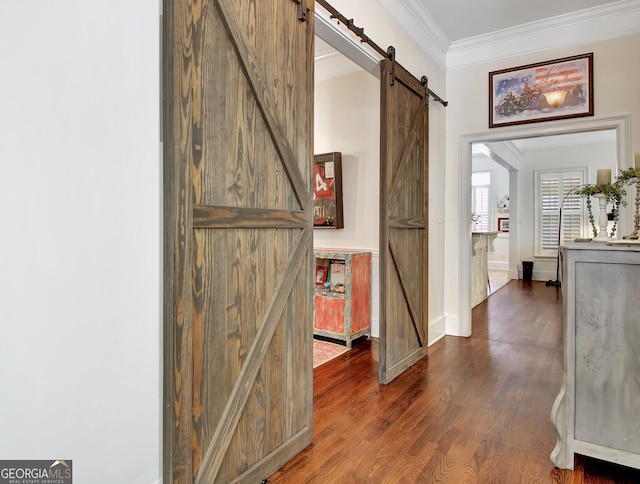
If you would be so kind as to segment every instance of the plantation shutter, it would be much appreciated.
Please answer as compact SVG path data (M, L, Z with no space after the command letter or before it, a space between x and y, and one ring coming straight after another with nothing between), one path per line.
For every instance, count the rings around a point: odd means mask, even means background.
M562 209L562 214L560 238L560 245L570 242L575 239L583 236L585 223L583 199L572 191L584 183L585 175L584 170L562 172L546 172L538 174L538 189L537 194L539 219L537 224L537 255L544 256L556 256L558 247L560 213Z
M540 182L541 223L541 229L540 239L542 251L547 250L557 249L560 200L560 179L558 175L554 174L542 175Z
M562 208L562 224L561 245L570 242L577 238L584 236L584 228L585 224L584 215L584 206L583 199L576 194L570 192L583 184L583 177L574 175L564 176L562 186L562 191L564 199L564 204ZM557 249L557 243L555 248Z
M489 202L490 196L491 176L491 172L474 172L472 175L472 213L474 214L475 226L474 231L486 231L490 230L489 223L490 215L490 207Z

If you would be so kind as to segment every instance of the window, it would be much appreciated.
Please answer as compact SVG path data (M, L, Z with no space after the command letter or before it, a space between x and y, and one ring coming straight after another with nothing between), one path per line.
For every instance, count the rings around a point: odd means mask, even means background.
M587 174L587 168L582 168L569 171L535 171L536 225L536 256L556 256L560 238L560 245L571 241L576 238L583 237L586 219L583 199L573 191L583 185ZM559 235L558 223L561 222L562 227Z
M475 223L474 231L488 231L491 229L489 225L491 214L489 201L491 188L491 172L486 171L482 172L476 172L472 173L472 194L471 198L472 204L472 219Z

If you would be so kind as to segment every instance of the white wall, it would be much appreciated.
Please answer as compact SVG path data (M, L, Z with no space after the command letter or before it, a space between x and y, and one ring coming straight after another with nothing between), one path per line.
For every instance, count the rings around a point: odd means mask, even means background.
M447 330L454 333L460 328L461 302L458 296L461 291L459 278L461 261L467 260L466 256L460 253L460 222L459 217L460 145L461 137L466 135L488 133L488 99L487 92L488 72L501 69L590 52L594 52L594 80L595 118L602 118L629 114L634 122L631 150L640 152L640 137L637 121L640 117L640 97L638 93L637 80L640 76L640 35L636 34L625 37L566 48L560 48L544 52L513 57L467 68L449 71L447 75L447 93L450 103L447 109L446 200L447 211L445 241L445 285L448 289L445 295L445 311L448 317ZM497 133L502 128L494 128L491 132ZM552 125L558 123L551 121L543 124ZM521 129L531 129L530 124Z
M161 476L161 299L161 196L159 130L159 5L157 0L90 2L85 0L31 1L8 0L0 2L0 56L2 63L0 82L0 175L0 305L1 311L0 360L0 456L4 459L72 459L76 483L153 483Z
M314 245L321 247L378 249L379 241L379 195L380 109L379 105L380 93L380 84L378 79L365 71L355 73L330 79L316 84L315 89L314 153L342 152L344 223L344 229L314 229Z
M518 221L513 222L519 224L518 263L518 268L520 275L522 270L521 265L521 260L530 260L534 262L533 280L556 280L556 257L535 257L535 216L534 193L534 170L541 170L563 168L569 169L586 167L588 171L588 179L584 182L595 184L597 171L601 168L610 168L615 175L616 171L616 145L613 141L569 146L563 146L525 151L521 159L518 196L519 212ZM585 237L592 237L590 224L586 229ZM594 199L594 214L597 220L597 203Z
M314 248L354 248L372 251L372 301L371 314L372 336L379 338L379 182L380 84L378 79L365 71L361 71L316 83L315 90L314 152L318 154L337 151L342 153L344 224L344 229L314 229Z
M433 101L429 105L430 111L429 124L429 278L429 340L430 344L444 335L445 328L444 309L444 280L445 262L442 256L444 252L445 178L445 125L448 109ZM429 80L429 87L440 96L446 99L444 70L410 37L379 3L368 0L333 0L330 4L348 18L354 18L355 25L365 28L366 35L383 48L392 45L396 48L397 61L419 78L425 74ZM349 220L345 219L345 234L320 235L315 231L317 245L337 245L365 248L378 247L378 200L366 208L366 216L361 223L367 224L366 235L362 236L348 231ZM379 109L379 104L366 107L361 114L349 114L345 108L338 112L340 116L355 117L355 122L348 125L346 130L333 136L348 138L354 133L359 134L360 124L364 122L368 133L375 119L366 120L365 116L373 116ZM364 152L368 153L366 162L368 170L374 153L379 165L379 136L375 138L371 138L358 148L353 147L354 157L358 159L358 174L361 174ZM315 152L332 151L342 151L334 147L339 143L325 144L321 134L316 140ZM363 93L353 93L359 102L363 96L370 97L369 90L374 88L372 83ZM317 123L326 115L319 111L316 115ZM322 103L317 102L314 108L318 111L324 108ZM343 157L343 169L351 160ZM316 90L321 91L325 88L319 84ZM379 191L379 183L371 188ZM374 182L367 175L367 183ZM379 279L374 271L374 282ZM345 215L350 208L345 205ZM377 83L378 98L380 88ZM377 118L379 132L379 112ZM374 287L373 292L377 293L378 289ZM366 242L365 247L359 245ZM363 77L369 74L361 73Z

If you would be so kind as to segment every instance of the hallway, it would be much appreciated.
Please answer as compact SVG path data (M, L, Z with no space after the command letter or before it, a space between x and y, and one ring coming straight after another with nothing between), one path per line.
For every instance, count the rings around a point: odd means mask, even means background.
M557 440L549 415L561 382L562 301L559 289L537 282L512 281L473 310L473 337L465 338L448 336L431 346L429 356L385 387L377 382L377 342L357 341L352 350L314 370L314 443L270 478L269 483L463 483L588 483L640 482L640 472L581 458L576 463L576 471L557 470L548 458Z

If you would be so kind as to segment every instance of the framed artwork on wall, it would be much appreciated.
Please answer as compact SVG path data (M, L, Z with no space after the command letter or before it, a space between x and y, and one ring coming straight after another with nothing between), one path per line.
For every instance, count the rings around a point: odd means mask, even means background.
M320 286L323 285L327 281L328 267L324 266L316 266L316 277L315 284Z
M342 174L341 153L336 152L314 155L313 178L313 218L314 228L334 228L339 229L344 227L343 216L342 183Z
M509 219L508 217L506 218L498 218L498 231L503 232L509 232Z
M593 82L593 52L580 55L490 72L489 73L489 128L504 126L594 115Z

